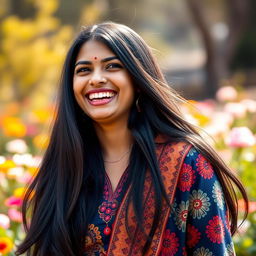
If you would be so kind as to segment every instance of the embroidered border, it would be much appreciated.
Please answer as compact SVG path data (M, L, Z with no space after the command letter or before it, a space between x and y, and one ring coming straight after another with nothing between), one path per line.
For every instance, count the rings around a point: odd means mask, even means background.
M141 250L146 238L143 233L136 224L135 214L132 206L129 204L128 213L128 218L129 230L132 235L132 241L127 233L125 223L125 214L128 202L128 195L131 188L130 186L121 204L116 217L112 234L108 250L108 256L127 255L132 256L141 255ZM180 142L176 143L169 143L165 145L158 145L156 151L156 152L163 181L166 192L170 200L169 203L172 203L178 180L180 170L186 154L191 146L187 143ZM143 195L144 201L144 221L143 225L147 234L149 232L151 227L154 213L154 191L152 186L152 182L149 171L146 173L145 186ZM161 244L163 231L166 225L170 211L170 210L166 202L163 202L163 207L162 214L160 217L160 222L153 238L150 248L147 253L147 256L155 256L159 253Z

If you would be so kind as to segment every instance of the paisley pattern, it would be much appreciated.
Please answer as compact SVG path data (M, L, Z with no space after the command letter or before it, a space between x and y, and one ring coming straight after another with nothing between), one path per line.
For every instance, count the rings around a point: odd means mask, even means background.
M86 250L88 255L98 255L98 253L103 253L104 251L102 238L100 234L99 228L94 225L95 224L90 224L88 228L88 233L86 237L85 242Z
M175 194L175 200L172 206L172 210L167 222L161 242L161 249L159 253L160 256L182 256L186 255L201 256L226 255L235 255L234 249L227 219L227 211L220 183L209 162L198 152L193 148L191 148L184 161L178 182L178 185ZM127 180L127 170L123 175L115 192L113 192L108 178L106 177L105 187L103 197L98 209L99 209L88 229L88 235L86 238L85 255L94 256L98 255L102 256L106 254L110 240L111 234L105 235L103 231L107 225L112 228L116 214L128 187Z

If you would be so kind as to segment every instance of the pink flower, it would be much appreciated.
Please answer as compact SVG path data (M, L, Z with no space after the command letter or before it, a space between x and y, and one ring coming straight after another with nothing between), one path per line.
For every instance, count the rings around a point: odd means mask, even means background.
M252 201L249 201L248 204L249 210L248 208L249 212L250 213L256 212L256 202ZM244 212L245 210L245 202L241 199L239 199L238 202L238 208L240 212Z
M0 214L0 227L4 229L8 229L10 226L10 220L8 216L4 214Z
M39 133L38 128L37 126L33 124L29 124L28 126L27 124L27 135L30 136L34 136L38 134Z
M224 112L226 112L232 114L234 117L241 118L245 116L247 111L247 107L244 104L240 103L232 102L227 103L224 107Z
M17 207L21 206L22 202L22 199L18 198L14 196L12 196L8 198L5 200L5 205L9 207L14 206L19 206Z
M232 101L236 99L238 94L235 88L231 86L226 86L221 88L217 91L216 96L216 97L219 101L223 102L224 101Z
M209 116L213 114L215 110L216 106L216 102L210 99L207 99L209 100L205 100L200 102L199 101L195 103L196 108L204 115Z
M18 182L25 184L29 184L32 180L32 176L29 172L25 172L22 176L17 178Z
M249 202L249 213L255 212L256 210L256 202Z
M255 145L256 141L256 140L253 134L249 128L247 127L234 127L231 131L229 135L226 140L226 144L231 147L239 148L252 146Z
M22 221L22 213L19 211L15 209L9 209L8 212L8 214L10 218L12 221L21 223Z

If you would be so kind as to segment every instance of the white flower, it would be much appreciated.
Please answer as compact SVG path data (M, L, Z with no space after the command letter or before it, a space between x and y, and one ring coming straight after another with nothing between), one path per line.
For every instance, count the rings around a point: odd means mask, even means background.
M246 161L251 162L253 162L255 159L255 154L252 152L244 152L243 157Z
M210 200L206 193L199 189L200 190L193 190L192 193L189 198L189 209L190 213L194 219L201 219L201 218L206 216L208 211L209 211L211 203L210 204Z
M9 141L6 145L6 150L11 153L18 153L22 154L26 152L27 152L28 148L28 147L25 141L21 139L14 139L16 140Z
M22 176L24 172L24 168L22 167L13 167L15 168L10 168L7 173L7 176L10 178L14 178L14 179L18 178Z
M202 247L198 248L198 249L194 251L193 256L213 256L212 252L208 249L203 247Z
M0 214L0 227L4 229L8 229L10 225L10 220L8 216L4 214Z
M15 154L12 158L13 161L18 165L23 165L30 166L30 165L33 160L33 158L31 154Z
M38 167L40 164L42 160L42 157L38 156L31 156L33 155L26 153L28 154L17 154L13 155L12 160L13 160L15 164L20 165L25 165L31 167Z
M224 198L223 194L222 189L219 182L217 181L215 181L213 187L212 193L213 193L214 202L216 202L219 207L223 210L224 208Z
M238 118L242 118L246 115L247 109L242 103L230 102L228 103L224 106L224 111L228 113L231 113L234 117Z
M0 164L3 164L6 160L7 159L3 156L0 156Z
M242 103L246 108L248 112L252 113L256 113L256 101L251 99L245 99L241 101L241 105Z

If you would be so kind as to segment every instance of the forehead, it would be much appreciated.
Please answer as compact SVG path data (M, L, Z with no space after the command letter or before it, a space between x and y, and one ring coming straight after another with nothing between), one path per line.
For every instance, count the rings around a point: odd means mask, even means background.
M90 41L85 42L80 49L76 60L78 61L81 60L91 60L89 61L95 60L95 58L99 59L99 60L107 57L114 56L116 56L115 55L112 50L111 50L103 43L98 41L92 40L88 40Z

